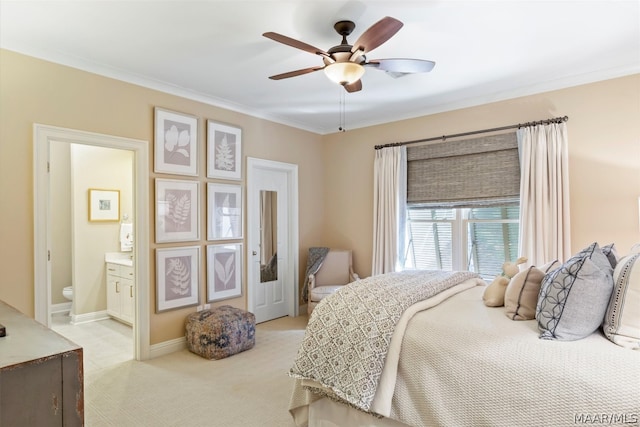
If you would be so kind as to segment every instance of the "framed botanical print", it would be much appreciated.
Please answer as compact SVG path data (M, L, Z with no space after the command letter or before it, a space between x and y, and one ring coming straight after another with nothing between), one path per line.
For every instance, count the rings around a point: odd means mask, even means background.
M174 248L156 249L156 313L168 310L190 306L199 305L199 282L200 246Z
M175 180L157 178L155 182L156 198L155 220L156 218L156 243L195 241L200 239L199 181Z
M236 180L241 180L242 150L241 130L240 128L207 120L207 177Z
M231 184L207 183L207 240L218 240L241 239L243 234L242 197L242 189L241 185Z
M193 116L163 109L156 107L155 112L154 147L154 171L158 173L179 174L184 175L197 176L198 140L198 119Z
M231 244L207 245L207 302L237 297L242 295L242 243L235 243Z

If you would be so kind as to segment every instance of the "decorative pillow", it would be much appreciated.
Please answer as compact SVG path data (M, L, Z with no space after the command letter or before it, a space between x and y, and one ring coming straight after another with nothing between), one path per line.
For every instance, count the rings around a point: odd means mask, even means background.
M614 243L610 244L602 247L601 249L604 255L606 256L610 263L612 268L615 269L617 264L619 260L619 257Z
M556 260L539 268L532 266L518 273L512 278L507 287L505 294L505 307L507 317L513 320L531 320L535 318L537 303L542 281L544 277L548 272L552 271L560 266L559 262Z
M533 266L514 275L508 285L505 294L505 307L507 317L513 320L529 320L534 319L536 311L537 302L542 280L545 274L543 271Z
M603 331L609 340L621 346L640 350L640 252L623 257L618 263L613 275L614 287L610 302L604 320Z
M602 251L597 242L595 242L590 245L572 257L572 258L579 257L587 256L600 268L605 271L607 271L611 274L613 273L613 269L611 266L611 264L606 256Z
M536 316L541 333L539 338L555 340L576 340L586 337L598 329L602 323L613 288L612 270L609 261L595 242L570 259L559 268L545 276L542 282L540 293L536 309Z

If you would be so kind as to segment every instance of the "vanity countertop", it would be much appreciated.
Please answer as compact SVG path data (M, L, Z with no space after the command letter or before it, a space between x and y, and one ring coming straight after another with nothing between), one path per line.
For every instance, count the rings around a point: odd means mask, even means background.
M129 252L115 252L111 253L105 253L105 263L112 263L127 266L133 266L133 253Z

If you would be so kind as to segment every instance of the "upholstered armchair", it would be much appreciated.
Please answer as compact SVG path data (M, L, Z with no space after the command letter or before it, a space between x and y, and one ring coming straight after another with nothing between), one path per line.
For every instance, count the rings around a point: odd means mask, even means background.
M335 292L343 286L356 280L359 280L359 276L353 271L352 264L352 250L330 249L324 259L321 265L317 271L309 275L308 294L308 303L307 307L309 316L319 301Z

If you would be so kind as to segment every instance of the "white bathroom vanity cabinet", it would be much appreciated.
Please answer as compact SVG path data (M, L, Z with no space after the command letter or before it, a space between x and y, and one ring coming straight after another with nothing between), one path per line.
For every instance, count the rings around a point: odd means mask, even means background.
M107 313L114 318L130 325L134 324L135 314L135 283L134 268L132 263L126 261L112 260L112 262L106 262L107 307Z

